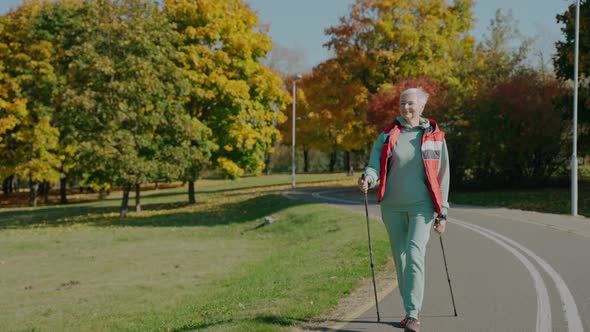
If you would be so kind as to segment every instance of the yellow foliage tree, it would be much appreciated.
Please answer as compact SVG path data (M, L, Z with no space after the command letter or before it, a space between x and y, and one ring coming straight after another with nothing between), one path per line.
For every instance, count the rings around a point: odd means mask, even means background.
M456 72L461 70L461 64L473 55L475 40L469 33L473 25L473 0L456 0L451 4L445 0L356 0L348 17L342 17L340 25L325 30L331 38L326 45L335 51L340 62L347 65L352 73L374 94L383 83L397 81L405 78L425 76L433 78L449 86L457 86L461 85Z
M350 75L337 59L330 59L314 68L311 74L304 76L298 84L297 103L297 122L296 126L297 144L303 146L304 150L312 148L331 153L330 171L334 171L335 165L335 155L337 151L342 151L348 154L352 151L362 149L367 141L374 135L373 130L365 125L366 121L364 106L369 95L368 90L357 80ZM291 142L291 119L282 126L286 144ZM290 108L286 108L285 113L290 119L291 115ZM287 85L291 86L292 82L289 80Z
M271 48L271 42L266 30L259 23L256 13L242 0L206 0L198 1L176 0L166 0L163 8L175 25L182 39L181 48L184 68L193 87L187 106L190 113L212 131L211 141L220 148L211 153L213 162L227 177L237 177L245 172L258 173L264 168L264 155L278 138L279 133L274 124L285 119L279 111L289 100L288 94L282 90L283 83L279 75L261 63Z
M45 3L38 1L26 1L22 6L3 17L0 38L4 43L0 45L0 65L2 69L0 76L0 143L0 154L4 162L0 166L0 176L16 175L29 180L30 188L30 206L36 206L39 183L46 181L50 182L59 180L61 161L57 153L59 130L52 125L53 110L50 102L57 80L51 61L54 50L53 45L46 41L31 38L34 18Z

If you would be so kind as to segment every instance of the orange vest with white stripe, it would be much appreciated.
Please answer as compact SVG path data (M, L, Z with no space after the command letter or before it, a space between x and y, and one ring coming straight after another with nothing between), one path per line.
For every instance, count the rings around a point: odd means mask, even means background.
M430 125L424 132L421 143L421 154L427 179L429 191L436 211L438 214L442 213L442 198L440 184L438 181L438 172L444 139L445 134L439 128L437 123L431 119L427 119ZM381 150L380 167L380 180L377 195L378 202L381 202L385 193L387 177L390 167L393 162L393 148L400 135L402 127L398 121L395 121L393 126L385 130L385 135L389 134L389 138L384 143Z

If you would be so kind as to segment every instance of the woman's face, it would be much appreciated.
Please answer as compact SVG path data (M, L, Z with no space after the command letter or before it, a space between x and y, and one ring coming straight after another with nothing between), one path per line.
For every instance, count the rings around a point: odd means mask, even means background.
M410 122L414 122L419 119L421 114L424 107L419 101L417 94L413 93L407 93L402 95L400 99L400 114L406 121Z

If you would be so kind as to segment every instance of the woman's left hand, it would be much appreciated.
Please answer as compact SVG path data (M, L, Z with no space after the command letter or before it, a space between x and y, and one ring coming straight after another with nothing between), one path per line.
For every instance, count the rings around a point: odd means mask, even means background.
M437 217L434 222L434 227L433 225L434 230L437 234L441 235L444 233L446 225L447 220L442 218Z

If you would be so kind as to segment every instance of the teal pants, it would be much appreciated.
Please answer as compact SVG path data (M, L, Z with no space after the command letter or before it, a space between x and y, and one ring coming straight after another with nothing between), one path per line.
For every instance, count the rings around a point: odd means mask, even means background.
M425 260L426 246L429 239L433 220L433 211L429 210L421 212L404 212L392 211L386 206L381 205L381 209L383 221L389 234L389 239L398 279L398 285L406 312L406 316L417 318L417 314L421 311L424 296L425 268L424 264Z

